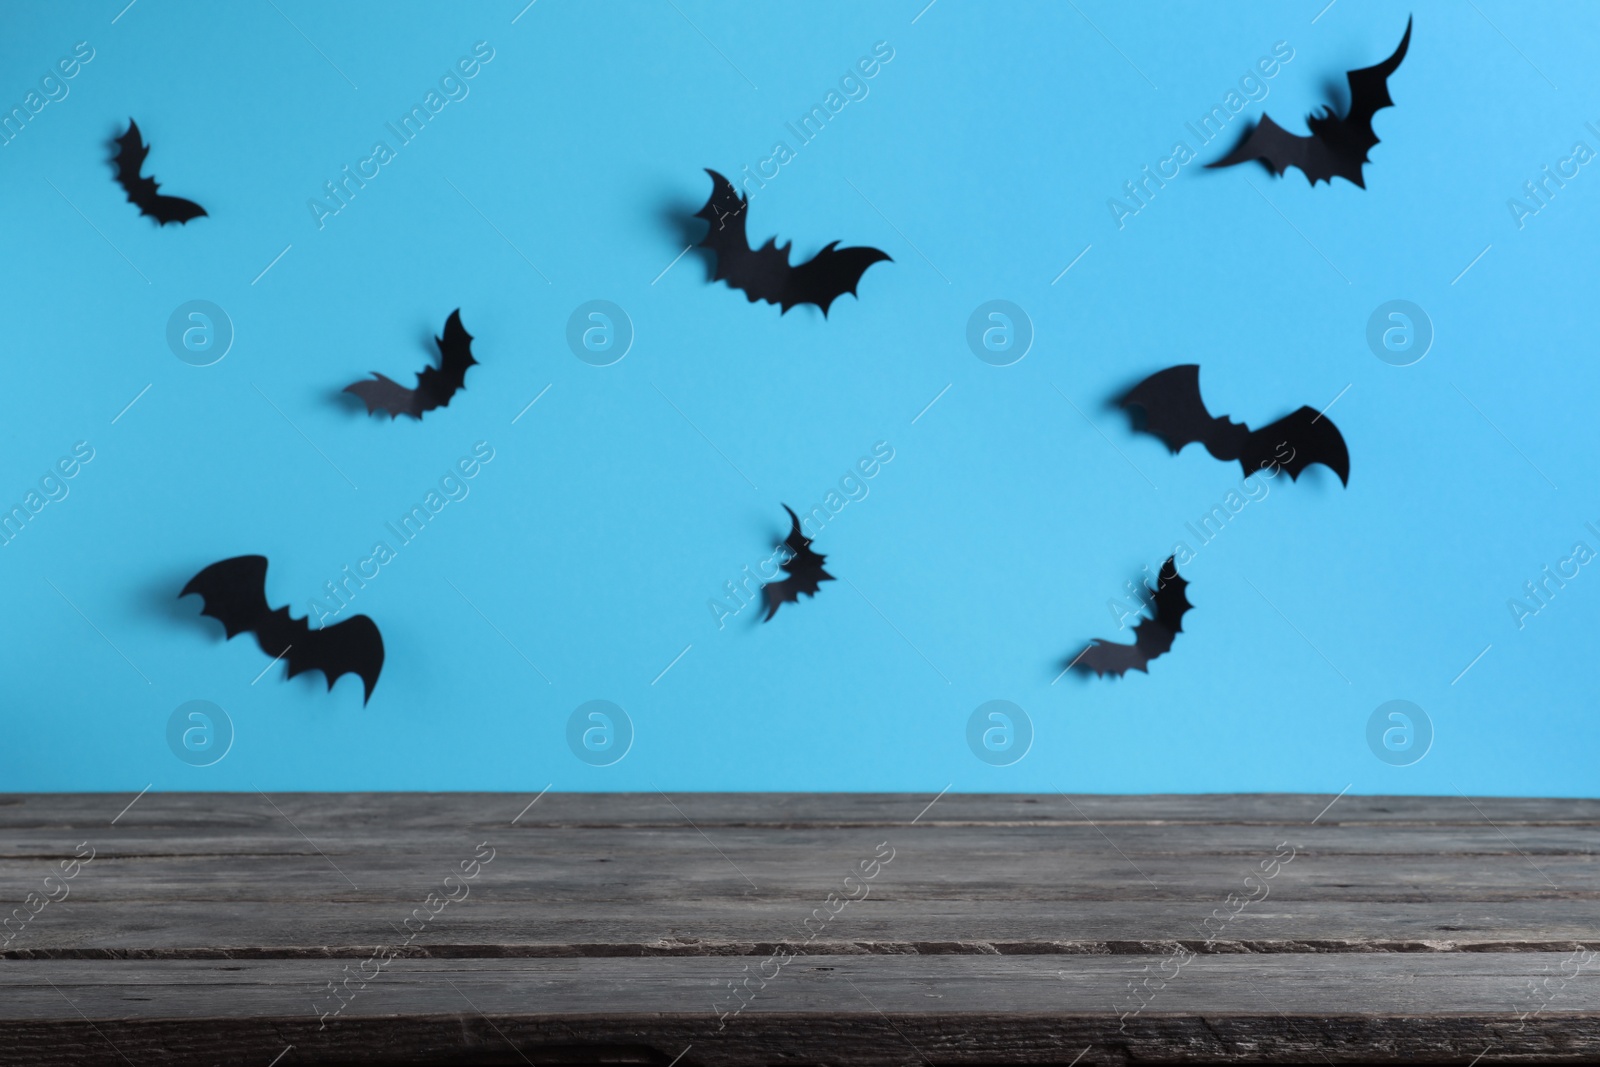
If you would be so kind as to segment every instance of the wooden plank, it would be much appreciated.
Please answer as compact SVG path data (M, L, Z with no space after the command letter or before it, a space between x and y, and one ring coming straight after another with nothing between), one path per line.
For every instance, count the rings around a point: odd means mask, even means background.
M1040 1063L1208 1060L1349 1062L1374 1058L1466 1063L1493 1044L1495 1055L1571 1063L1599 1057L1600 889L1600 801L1528 798L1267 796L544 795L456 794L127 794L0 796L0 903L21 904L73 852L94 849L64 898L44 906L0 951L0 1064L101 1062L118 1052L176 1063L267 1062L292 1043L299 1062L668 1062L692 1044L682 1063ZM462 897L413 935L401 926L484 843L494 850ZM331 984L368 968L379 945L394 957L325 1029ZM782 956L782 974L729 1024L730 987ZM837 904L863 860L888 856L861 900ZM1182 972L1136 1015L1133 983L1157 984L1183 959ZM1265 891L1226 922L1207 918Z
M1545 801L1427 798L1418 807L1441 817L1434 824L1399 818L1404 800L1366 798L1279 798L1276 824L1242 819L1205 824L1177 819L1173 798L943 797L929 810L925 798L775 797L547 796L531 810L520 797L457 794L395 797L392 812L380 813L370 795L331 798L242 794L148 796L111 824L128 799L102 796L34 797L5 808L13 822L0 863L0 900L20 901L77 841L92 839L98 858L63 901L2 951L7 956L315 956L352 954L389 931L480 839L495 841L497 859L447 926L423 936L407 951L445 956L523 956L765 953L777 942L805 937L801 924L878 841L890 841L897 858L819 949L830 952L1150 953L1179 940L1198 949L1209 934L1200 925L1284 839L1301 851L1271 884L1271 895L1234 918L1214 948L1225 951L1345 951L1556 950L1599 939L1600 829ZM1015 820L1016 808L1056 808L1048 824ZM1104 821L1059 821L1069 801ZM1220 819L1217 797L1186 798ZM646 826L665 807L676 822ZM975 825L979 817L999 816L1006 826ZM1262 815L1260 798L1249 798L1245 812ZM671 805L697 809L693 825ZM296 922L276 921L285 906ZM886 808L903 817L886 825Z
M117 825L178 827L226 826L240 829L279 822L283 813L307 831L401 824L414 829L491 828L507 824L540 791L522 793L272 793L147 793ZM935 794L787 793L548 793L516 823L520 826L604 827L613 826L682 826L687 815L698 825L816 827L906 825ZM1336 798L1334 794L1046 795L945 793L918 823L982 826L1162 823L1271 826L1307 823ZM1600 798L1346 796L1341 796L1319 823L1400 824L1600 825ZM105 826L138 791L137 787L120 793L0 794L0 828Z
M1574 1061L1600 1055L1600 985L1590 972L1568 982L1536 1015L1525 984L1559 970L1563 955L1442 954L1426 956L1212 956L1190 962L1136 1015L1127 984L1147 976L1132 961L1102 958L908 957L809 958L787 964L743 1011L728 1014L727 982L746 973L730 961L713 959L454 961L393 962L333 1016L324 984L343 975L331 962L271 960L229 964L54 961L0 968L0 1063L105 1062L115 1050L133 1062L160 1051L163 1063L264 1062L286 1044L315 1062L421 1062L417 1057L519 1047L537 1063L539 1046L588 1044L645 1048L660 1063L692 1045L691 1063L1063 1063L1087 1046L1084 1063L1166 1062L1203 1057L1235 1063L1295 1062L1324 1053L1330 1062L1351 1062L1378 1054L1434 1063L1464 1063L1491 1045L1500 1056Z
M686 891L713 891L719 896L806 901L832 888L878 845L867 839L835 844L720 833L712 846L697 834L659 830L650 842L630 841L627 832L593 833L569 849L530 836L495 842L492 886L496 893L636 905L681 899ZM971 849L944 831L908 831L887 839L895 857L883 892L898 899L957 900L996 894L1041 901L1213 899L1235 889L1273 854L1271 844L1247 855L1161 855L1133 850L1057 851L1058 841L1042 842L1018 832L1016 853ZM328 841L320 852L291 851L171 857L98 848L92 870L118 869L117 882L85 878L75 888L79 899L165 898L179 885L217 899L380 901L410 899L419 886L453 872L459 859L472 857L475 843L450 841L406 851ZM1545 853L1365 855L1306 849L1283 867L1269 891L1273 899L1312 901L1595 900L1600 886L1600 857ZM72 854L70 844L57 853L0 861L0 893L22 891ZM627 851L595 856L613 846Z
M1263 1011L1353 1013L1384 1005L1391 1015L1449 1007L1456 1013L1513 1015L1543 1006L1543 1013L1575 1018L1600 1013L1600 964L1568 965L1557 995L1545 1003L1529 997L1528 979L1557 975L1570 953L1440 953L1430 954L1199 956L1181 967L1146 1011L1227 1013ZM809 1011L904 1014L1111 1014L1136 1007L1126 983L1157 973L1148 960L1098 956L1042 957L974 956L822 956L775 962L766 972L777 974L739 1015ZM507 1014L664 1012L715 1018L714 1002L736 1003L725 984L758 971L745 960L691 957L632 959L406 960L364 969L374 977L341 1014L387 1016L437 1010L453 981L485 1012ZM38 961L0 968L5 1019L66 1019L80 1012L90 1018L284 1018L312 1015L311 1000L338 1002L324 993L326 984L364 971L341 960L240 960L236 961ZM851 988L851 981L870 993L867 999Z
M1224 897L1196 902L1188 913L1163 903L1110 900L1061 904L1007 901L979 924L971 902L869 901L848 906L820 938L810 939L801 923L826 895L799 904L756 902L738 908L715 900L674 903L623 911L595 904L499 899L485 885L435 929L424 930L405 951L408 956L489 957L768 955L781 943L805 954L1065 954L1158 955L1180 942L1194 952L1281 952L1570 951L1581 945L1600 948L1596 908L1590 901L1384 904L1377 912L1369 902L1283 904L1272 900L1240 913L1209 946L1196 928ZM219 901L194 895L187 900L66 902L48 907L0 958L185 958L358 957L387 938L417 900L399 901L378 912L365 902L295 904L292 924L277 920L263 900Z

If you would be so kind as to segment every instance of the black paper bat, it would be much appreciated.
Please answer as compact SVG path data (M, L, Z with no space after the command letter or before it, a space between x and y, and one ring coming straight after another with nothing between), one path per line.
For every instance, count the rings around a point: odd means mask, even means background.
M1311 136L1290 134L1264 113L1259 123L1227 157L1206 166L1216 168L1259 159L1276 175L1282 175L1288 166L1299 167L1313 187L1318 180L1330 182L1335 175L1364 188L1363 165L1368 162L1368 151L1380 141L1373 131L1373 117L1377 110L1394 105L1386 83L1406 55L1411 34L1410 18L1398 48L1388 59L1375 66L1346 72L1352 100L1347 114L1341 119L1330 106L1322 113L1306 117Z
M1173 366L1147 377L1117 401L1124 409L1139 408L1144 412L1143 430L1161 438L1175 454L1190 442L1201 442L1214 457L1222 461L1238 460L1247 477L1268 466L1281 465L1294 480L1310 464L1319 463L1331 468L1347 486L1349 473L1349 457L1346 444L1336 425L1309 406L1303 406L1287 416L1256 431L1225 417L1215 418L1208 413L1200 394L1198 365Z
M763 594L768 610L763 621L769 621L783 602L798 602L800 595L815 596L822 581L835 580L822 568L826 557L810 549L812 541L804 535L800 521L791 508L784 505L792 520L792 529L784 543L791 553L791 558L781 566L789 577L781 581L768 583L763 586Z
M1189 583L1178 574L1174 557L1168 557L1160 570L1155 588L1145 585L1152 595L1153 617L1144 619L1134 627L1135 642L1131 645L1109 642L1097 638L1068 665L1101 676L1108 674L1121 676L1131 669L1148 672L1148 662L1170 651L1176 635L1181 632L1183 615L1194 606L1187 601L1185 590Z
M198 204L187 199L158 194L158 182L154 178L140 176L149 148L144 143L136 123L130 118L129 127L125 134L116 140L120 150L115 160L117 168L116 179L126 193L128 201L136 205L142 214L154 218L161 226L173 221L183 225L193 218L207 216L207 212Z
M472 336L465 331L457 308L447 319L443 337L434 338L441 354L439 368L428 367L417 374L417 388L409 389L375 371L372 378L351 384L343 391L355 394L365 403L369 415L380 410L392 418L404 414L420 420L423 413L448 404L457 390L463 389L466 371L477 362L471 352Z
M364 704L369 701L384 663L384 648L379 628L367 615L356 615L346 621L312 631L306 619L291 619L288 608L269 609L264 588L268 561L264 556L250 555L226 559L206 567L192 578L179 595L199 594L203 601L202 614L221 620L228 640L243 632L253 632L263 653L286 662L289 678L309 670L322 670L330 692L338 678L347 673L357 674L365 684Z
M723 175L708 169L714 188L705 206L694 216L708 221L709 229L699 246L711 250L717 257L713 281L726 281L731 287L745 291L750 302L760 299L780 306L783 314L796 304L811 303L819 307L826 318L831 303L845 292L853 295L865 270L878 261L893 261L887 254L873 247L837 247L838 241L831 242L808 261L795 267L789 264L790 242L778 248L773 237L761 249L751 250L746 231L748 197L740 195Z

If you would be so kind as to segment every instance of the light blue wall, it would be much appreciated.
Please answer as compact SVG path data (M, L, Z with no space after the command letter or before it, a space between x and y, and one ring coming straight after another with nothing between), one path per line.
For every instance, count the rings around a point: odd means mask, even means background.
M1236 791L1594 794L1600 567L1587 566L1521 627L1507 602L1581 541L1600 550L1595 299L1600 168L1587 165L1521 226L1506 202L1581 141L1600 151L1600 9L1574 4L1418 2L1412 51L1393 81L1365 191L1247 168L1202 171L1263 108L1289 128L1398 42L1405 11L1373 0L1227 5L904 2L869 4L541 3L336 5L98 1L12 11L0 45L0 102L13 106L81 40L95 55L0 153L7 389L0 393L0 501L16 504L80 440L94 456L0 553L2 789L418 789ZM494 457L352 603L380 624L390 656L370 706L351 677L326 694L319 674L286 682L248 637L229 642L176 591L207 562L252 551L269 556L268 596L297 614L480 441ZM1353 454L1349 489L1318 468L1250 503L1204 547L1185 529L1239 485L1238 468L1134 434L1105 400L1149 371L1198 361L1208 405L1253 425L1328 402ZM683 222L710 189L701 168L755 169L781 139L793 153L751 207L751 236L778 235L806 257L834 238L890 252L830 314L749 305L683 250ZM751 608L719 628L709 602L783 534L782 504L813 506L879 441L894 455L816 541L839 580L760 626ZM1121 638L1106 602L1182 540L1191 546L1188 630L1145 677L1052 680L1088 637ZM458 305L480 361L454 403L419 423L380 423L339 401L336 390L376 369L408 383ZM108 143L132 114L152 147L147 171L212 216L163 231L137 215L111 180ZM593 298L623 306L637 334L626 359L605 368L579 361L565 342L569 314ZM197 369L168 350L167 318L192 298L222 306L237 333L226 359ZM1368 350L1368 315L1392 298L1417 302L1437 332L1426 359L1395 368ZM1026 359L995 368L967 348L967 317L991 298L1022 306L1036 334ZM568 748L568 716L595 698L626 708L635 736L620 762L591 767ZM993 767L968 750L968 717L995 698L1025 708L1034 740L1020 762ZM1393 767L1368 748L1368 718L1392 698L1424 708L1435 737L1421 762ZM235 735L224 759L194 768L168 748L169 717L191 699L224 707ZM1220 139L1203 147L1185 125L1218 104L1278 41L1294 53ZM494 56L407 146L386 130L481 40ZM894 54L809 145L788 130L880 41ZM1182 139L1200 154L1120 228L1108 201ZM345 208L318 224L307 202L383 138L397 151Z

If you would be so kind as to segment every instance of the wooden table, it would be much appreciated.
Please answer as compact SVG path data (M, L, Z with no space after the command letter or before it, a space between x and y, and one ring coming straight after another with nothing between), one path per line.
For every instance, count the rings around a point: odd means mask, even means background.
M1257 795L1167 796L748 794L478 794L145 794L12 795L0 797L0 903L10 912L0 962L0 1063L190 1065L631 1063L681 1066L783 1064L1431 1063L1600 1061L1600 800Z

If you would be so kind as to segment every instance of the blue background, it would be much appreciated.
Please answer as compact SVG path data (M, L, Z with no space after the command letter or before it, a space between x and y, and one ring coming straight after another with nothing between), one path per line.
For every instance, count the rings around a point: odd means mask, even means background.
M5 624L0 772L6 789L304 789L1322 791L1574 795L1594 792L1600 567L1589 565L1520 629L1506 602L1600 523L1593 415L1600 392L1593 327L1600 167L1587 166L1520 228L1506 202L1600 123L1600 7L1422 1L1363 189L1246 167L1203 171L1263 109L1291 129L1399 42L1405 11L1367 0L1233 5L896 3L760 6L700 2L326 5L290 0L225 5L113 0L12 12L0 50L0 98L11 108L81 39L95 56L0 154L9 389L0 394L0 497L9 508L80 439L96 456L0 555ZM368 707L357 679L284 678L248 637L229 642L176 591L205 563L246 552L269 556L268 599L299 614L480 440L496 457L352 603L381 625L389 660ZM1208 546L1184 530L1240 485L1237 467L1136 434L1105 401L1139 376L1196 361L1210 410L1259 426L1302 404L1328 405L1353 454L1349 489L1318 467L1244 508ZM712 166L733 177L781 140L796 153L752 203L751 237L793 239L797 261L833 238L890 252L829 315L749 304L681 250ZM781 503L809 508L881 440L895 456L817 540L838 580L762 626L751 608L719 628L708 603L785 532ZM1186 631L1146 677L1057 679L1061 664L1093 636L1125 640L1106 603L1183 540L1193 547ZM453 308L478 340L465 391L420 423L367 418L336 390L376 369L409 384ZM357 160L479 40L495 58L320 230L306 202ZM132 114L152 148L146 171L211 214L180 229L141 218L112 181L109 143ZM1003 369L977 360L964 339L972 310L997 297L1024 307L1036 334L1026 359ZM1364 339L1369 315L1392 298L1423 306L1437 334L1427 358L1403 369L1378 360ZM591 298L625 307L637 337L621 363L594 368L566 346L567 317ZM167 348L167 317L192 298L220 304L237 332L225 360L196 369ZM592 698L625 707L636 735L625 759L594 768L567 747L567 717ZM188 767L167 746L168 716L194 698L226 708L236 738L215 766ZM1368 716L1397 697L1424 708L1436 737L1420 763L1391 767L1367 748ZM992 767L967 748L968 716L993 698L1025 708L1035 737L1021 761ZM1202 147L1187 129L1281 40L1295 53L1218 142ZM882 40L895 55L810 145L787 130ZM1120 229L1107 202L1182 139L1200 155Z

